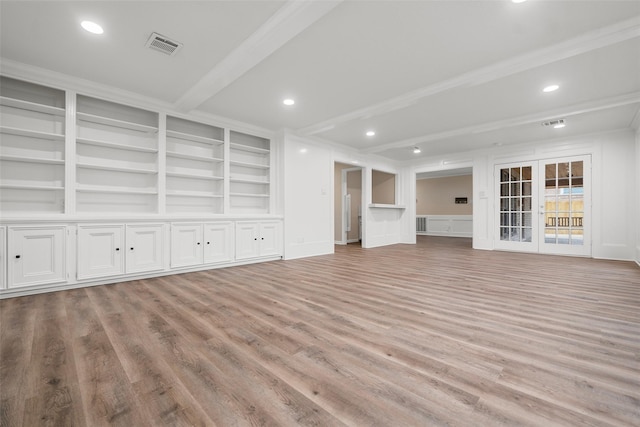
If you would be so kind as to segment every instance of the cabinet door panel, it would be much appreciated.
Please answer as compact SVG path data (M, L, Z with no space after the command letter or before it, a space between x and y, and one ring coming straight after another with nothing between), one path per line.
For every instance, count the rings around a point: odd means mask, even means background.
M126 246L126 269L127 273L131 273L161 270L163 269L163 225L127 225Z
M226 262L233 261L234 253L233 222L218 223L204 224L204 263Z
M266 256L281 255L280 242L280 222L264 222L260 224L260 256Z
M202 229L202 224L172 224L171 229L171 268L190 266L202 264L203 260Z
M78 279L84 279L102 277L124 274L124 225L115 225L113 226L83 226L78 228Z
M259 257L259 246L258 237L259 225L255 222L236 222L236 259L238 260Z
M8 264L9 270L9 287L14 287L65 282L65 249L66 227L31 228L9 228L9 253L12 257Z

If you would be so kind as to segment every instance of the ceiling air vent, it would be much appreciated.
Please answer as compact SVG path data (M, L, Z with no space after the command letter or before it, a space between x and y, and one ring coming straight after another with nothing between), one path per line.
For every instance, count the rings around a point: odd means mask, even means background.
M171 40L168 38L157 33L152 33L145 46L151 49L161 52L170 56L172 56L182 47L181 43Z
M546 127L550 126L557 127L563 127L565 124L565 120L563 119L556 119L558 120L553 120L547 121L542 123L542 125Z

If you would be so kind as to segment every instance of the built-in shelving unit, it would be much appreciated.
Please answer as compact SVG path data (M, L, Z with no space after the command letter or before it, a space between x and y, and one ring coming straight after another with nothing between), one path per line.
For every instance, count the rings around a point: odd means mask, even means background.
M224 129L175 117L167 116L166 145L166 185L167 213L210 213L219 214L223 213L224 147Z
M0 156L0 208L3 213L11 214L30 215L64 213L65 165L65 92L59 90L9 78L2 76L0 80Z
M144 110L84 96L78 94L76 121L77 126L76 149L76 208L78 213L90 212L147 213L158 213L158 114Z
M270 204L270 162L271 152L269 139L237 132L230 131L230 164L229 183L230 191L229 195L231 211L235 213L268 213Z

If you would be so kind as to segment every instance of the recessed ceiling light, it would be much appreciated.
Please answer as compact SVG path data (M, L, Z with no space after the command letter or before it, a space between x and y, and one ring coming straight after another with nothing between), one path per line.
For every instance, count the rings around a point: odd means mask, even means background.
M306 153L308 151L307 148L302 148L298 151L301 153Z
M375 136L376 133L374 133L376 132L371 130L366 132L366 136L373 137L371 136Z
M421 149L418 147L414 147L413 149L413 153L416 154L417 154L421 153Z
M519 3L522 3L526 1L527 0L511 0L512 2L513 3L517 3L515 4Z
M354 164L359 164L359 161L355 160L352 160L351 163Z
M555 84L547 86L543 89L543 92L547 93L555 91L559 89L559 85Z
M560 120L558 123L553 126L555 129L564 128L566 125L564 121L565 120Z
M104 31L102 27L98 24L94 22L90 21L82 21L81 24L82 28L91 33L96 34L103 34Z
M287 106L291 106L295 104L295 101L293 99L289 98L283 100L283 104Z

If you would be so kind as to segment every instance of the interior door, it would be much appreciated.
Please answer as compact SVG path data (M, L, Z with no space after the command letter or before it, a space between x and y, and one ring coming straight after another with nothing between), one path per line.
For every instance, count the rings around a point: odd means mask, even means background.
M539 193L539 251L542 253L591 256L590 216L591 184L590 179L591 173L590 156L579 156L566 158L543 160L539 161L539 174L540 178Z

